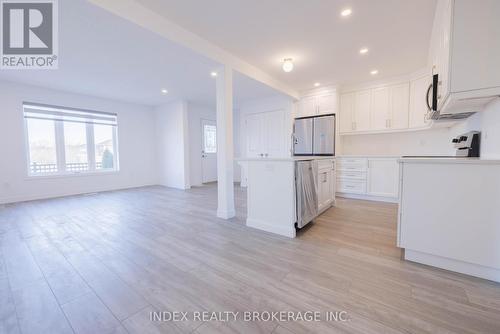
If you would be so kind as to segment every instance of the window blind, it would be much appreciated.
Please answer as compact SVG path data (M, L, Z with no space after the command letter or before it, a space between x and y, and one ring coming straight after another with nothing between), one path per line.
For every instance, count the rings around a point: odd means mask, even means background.
M85 123L106 125L117 126L117 115L113 113L108 113L104 112L81 109L33 103L23 102L24 118L29 119L37 119L59 121L81 123Z

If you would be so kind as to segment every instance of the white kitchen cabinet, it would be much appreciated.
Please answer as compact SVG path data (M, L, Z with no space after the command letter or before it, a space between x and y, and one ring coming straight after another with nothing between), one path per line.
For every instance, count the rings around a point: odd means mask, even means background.
M390 104L390 108L389 115L387 121L387 128L392 129L407 129L409 125L409 83L403 83L405 84L393 85L389 87Z
M354 131L353 115L354 101L354 93L349 93L347 94L342 94L340 97L340 111L339 120L340 118L339 127L340 133L348 133Z
M337 104L337 94L335 93L326 93L328 94L323 94L318 96L316 100L317 104L317 114L321 115L326 114L330 114L335 113Z
M336 113L337 105L337 94L335 90L331 92L327 92L319 93L314 95L301 98L298 104L297 117L304 117Z
M426 96L427 90L431 82L430 76L423 76L423 77L410 81L410 93L409 116L409 128L424 128L429 126L430 121L427 117L428 112L428 108L425 100Z
M384 130L390 127L390 91L389 87L380 87L372 90L371 113L371 125L370 130Z
M465 112L477 112L483 110L488 103L500 94L500 68L497 63L500 58L500 22L498 18L500 11L500 0L482 0L479 5L476 1L462 0L438 0L431 38L430 57L432 61L432 75L438 75L438 85L437 89L438 109L441 115Z
M409 129L410 88L409 82L402 82L404 83L381 86L343 94L340 97L340 134L353 134L358 132L369 133L395 131L399 131Z
M354 98L353 126L354 131L370 131L370 124L371 102L371 90L365 90L361 91L355 93Z
M327 159L329 160L318 160L317 190L318 198L318 211L321 212L331 207L335 200L335 185L336 187L335 173L334 160Z
M372 196L391 197L398 197L399 166L396 159L374 158L368 160L367 190L367 194Z
M337 174L336 190L339 196L381 201L396 202L399 194L399 177L398 158L394 157L379 158L371 157L338 157L337 162L336 176Z
M247 157L282 157L286 155L285 151L285 113L282 109L277 111L252 114L246 115L246 131Z
M316 115L317 108L316 107L317 103L316 102L316 98L317 97L314 96L310 97L305 97L300 100L298 104L297 118L298 117L305 117L312 116Z

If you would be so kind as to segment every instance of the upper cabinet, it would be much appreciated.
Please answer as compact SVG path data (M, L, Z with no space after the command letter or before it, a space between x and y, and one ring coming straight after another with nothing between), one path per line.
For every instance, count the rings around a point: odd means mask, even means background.
M409 124L409 128L415 129L418 128L425 128L429 126L430 122L429 118L427 116L428 111L425 99L428 88L431 82L430 76L424 76L410 82Z
M374 88L351 92L340 95L340 134L384 132L405 130L410 128L409 119L414 117L409 114L410 112L419 113L423 117L428 110L422 107L425 102L425 89L413 91L420 96L413 97L415 101L418 101L419 105L412 106L410 98L410 82L404 82L404 83L374 87Z
M249 114L245 116L246 132L246 143L247 149L246 156L254 158L256 157L261 158L271 157L272 158L285 157L287 153L285 146L285 130L286 126L285 117L285 113L282 109L277 111Z
M371 101L371 90L365 90L363 91L359 91L354 94L354 106L353 119L354 131L366 131L370 130L370 123Z
M298 102L298 108L296 117L304 117L336 113L337 105L337 95L336 91L329 91L310 95L303 98Z
M475 1L465 0L438 0L431 39L430 57L433 75L438 75L437 98L438 102L437 107L441 114L452 114L462 112L470 112L481 111L486 104L500 95L500 67L497 62L500 57L500 0L483 0L479 3Z

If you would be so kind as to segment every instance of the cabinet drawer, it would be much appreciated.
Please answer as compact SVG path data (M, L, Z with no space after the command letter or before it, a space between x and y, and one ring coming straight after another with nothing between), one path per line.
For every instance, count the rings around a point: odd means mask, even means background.
M337 162L337 169L354 171L353 170L361 171L365 171L366 170L368 165L368 161L367 159L359 158L342 158L344 159L339 159Z
M334 166L334 160L332 159L327 159L325 160L318 160L317 162L318 170L330 170L335 169Z
M348 170L339 170L338 173L338 178L343 179L349 179L362 180L366 180L367 178L367 173L363 171L359 171L355 170L352 171Z
M338 181L337 179L337 192L350 193L365 194L366 192L366 182L362 181L352 180L339 179Z

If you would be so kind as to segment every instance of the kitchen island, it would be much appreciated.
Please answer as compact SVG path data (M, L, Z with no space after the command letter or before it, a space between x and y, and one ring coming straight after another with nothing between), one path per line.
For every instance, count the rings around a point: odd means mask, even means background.
M333 157L317 157L306 156L302 157L278 158L256 158L236 159L240 164L244 164L247 171L247 226L292 238L296 237L296 230L295 223L297 222L296 201L295 168L297 161L314 161L317 168L315 172L317 182L316 186L318 213L323 212L334 204L335 198L335 161Z
M476 158L400 158L401 185L398 230L398 247L404 248L404 258L408 260L462 273L500 282L500 160L483 160Z

